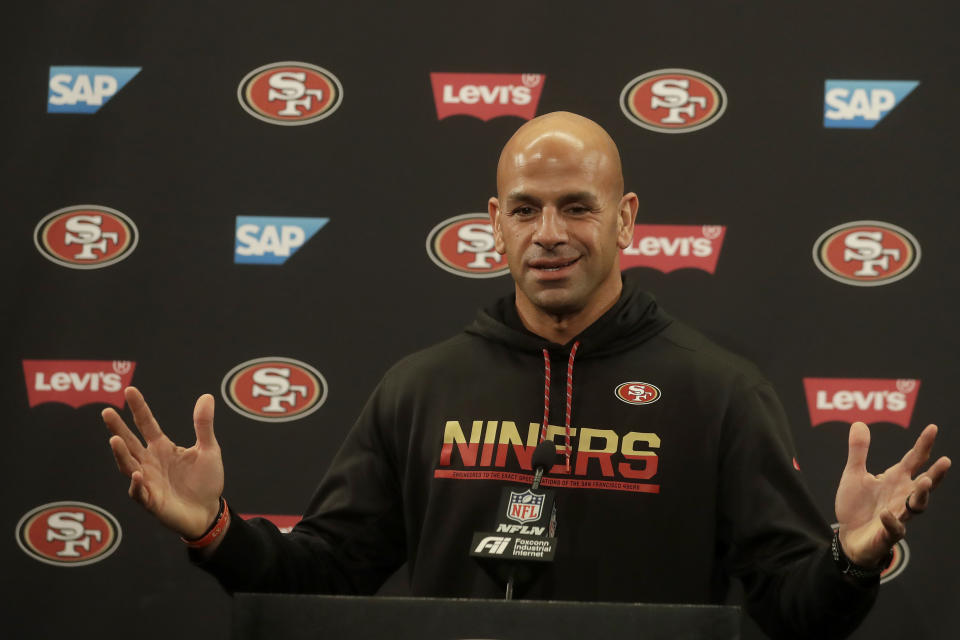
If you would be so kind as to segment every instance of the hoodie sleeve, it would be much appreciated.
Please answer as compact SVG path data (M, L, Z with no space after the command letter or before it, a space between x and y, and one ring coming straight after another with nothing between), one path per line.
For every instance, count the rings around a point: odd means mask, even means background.
M373 394L338 453L307 509L303 519L289 534L283 534L269 521L257 518L245 521L231 511L231 523L220 545L210 558L202 559L191 552L191 560L216 577L228 592L312 593L370 595L405 561L406 549L400 488L394 466L395 456L386 450L382 432L382 386Z
M833 561L829 544L830 528L819 513L796 465L795 451L784 411L772 387L766 382L738 393L724 422L721 436L719 536L726 571L741 580L744 586L747 610L769 636L776 638L844 638L857 627L869 611L877 595L879 580L860 582L841 574Z

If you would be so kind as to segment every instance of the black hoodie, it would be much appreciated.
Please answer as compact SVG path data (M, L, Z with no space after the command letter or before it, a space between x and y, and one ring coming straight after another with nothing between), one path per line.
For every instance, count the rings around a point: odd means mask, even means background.
M786 418L772 387L749 362L723 350L659 309L655 301L627 278L619 302L568 345L555 345L523 329L511 295L482 311L464 333L403 359L386 374L358 419L294 532L284 535L265 520L244 521L235 516L218 550L203 565L230 591L260 591L371 594L405 561L414 596L502 598L502 589L468 556L472 533L493 529L501 487L510 483L530 484L530 455L539 440L547 406L550 438L568 456L544 477L544 485L556 488L559 517L557 558L523 593L524 598L675 603L724 603L732 576L743 581L748 611L772 637L842 637L858 624L876 598L876 580L864 586L841 576L829 555L829 531L801 479Z

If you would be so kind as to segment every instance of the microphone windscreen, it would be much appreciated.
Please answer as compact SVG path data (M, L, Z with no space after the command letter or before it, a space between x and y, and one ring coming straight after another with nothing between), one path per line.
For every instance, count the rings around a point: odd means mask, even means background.
M545 440L539 443L532 456L532 468L535 470L542 467L548 469L556 464L557 456L556 445L553 441Z

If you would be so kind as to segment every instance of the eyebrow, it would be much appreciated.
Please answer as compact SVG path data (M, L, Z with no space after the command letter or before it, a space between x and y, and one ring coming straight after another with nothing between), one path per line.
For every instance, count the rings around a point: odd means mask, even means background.
M598 203L598 199L596 195L589 191L579 191L562 195L557 201L557 206L563 206L575 202L583 202L594 206ZM542 206L543 200L523 191L515 191L507 195L507 202L521 202L537 206Z

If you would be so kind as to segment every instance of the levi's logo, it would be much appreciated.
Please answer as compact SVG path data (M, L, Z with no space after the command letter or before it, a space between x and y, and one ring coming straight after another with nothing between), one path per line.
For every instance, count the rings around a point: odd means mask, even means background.
M885 422L896 424L908 429L920 386L920 380L910 379L854 379L832 378L803 378L812 427L826 422L837 421L846 423L861 421L868 423Z
M529 120L535 116L546 75L532 73L520 74L448 73L430 73L438 120L455 115L468 115L486 121L496 117L510 115Z
M639 224L635 226L633 242L621 252L621 268L650 267L666 273L683 268L692 268L699 269L714 274L725 235L726 227L717 225L661 225Z
M28 402L31 408L47 402L59 402L75 408L92 403L105 403L121 409L126 405L122 390L131 383L136 363L129 361L23 360L22 364L27 388Z

